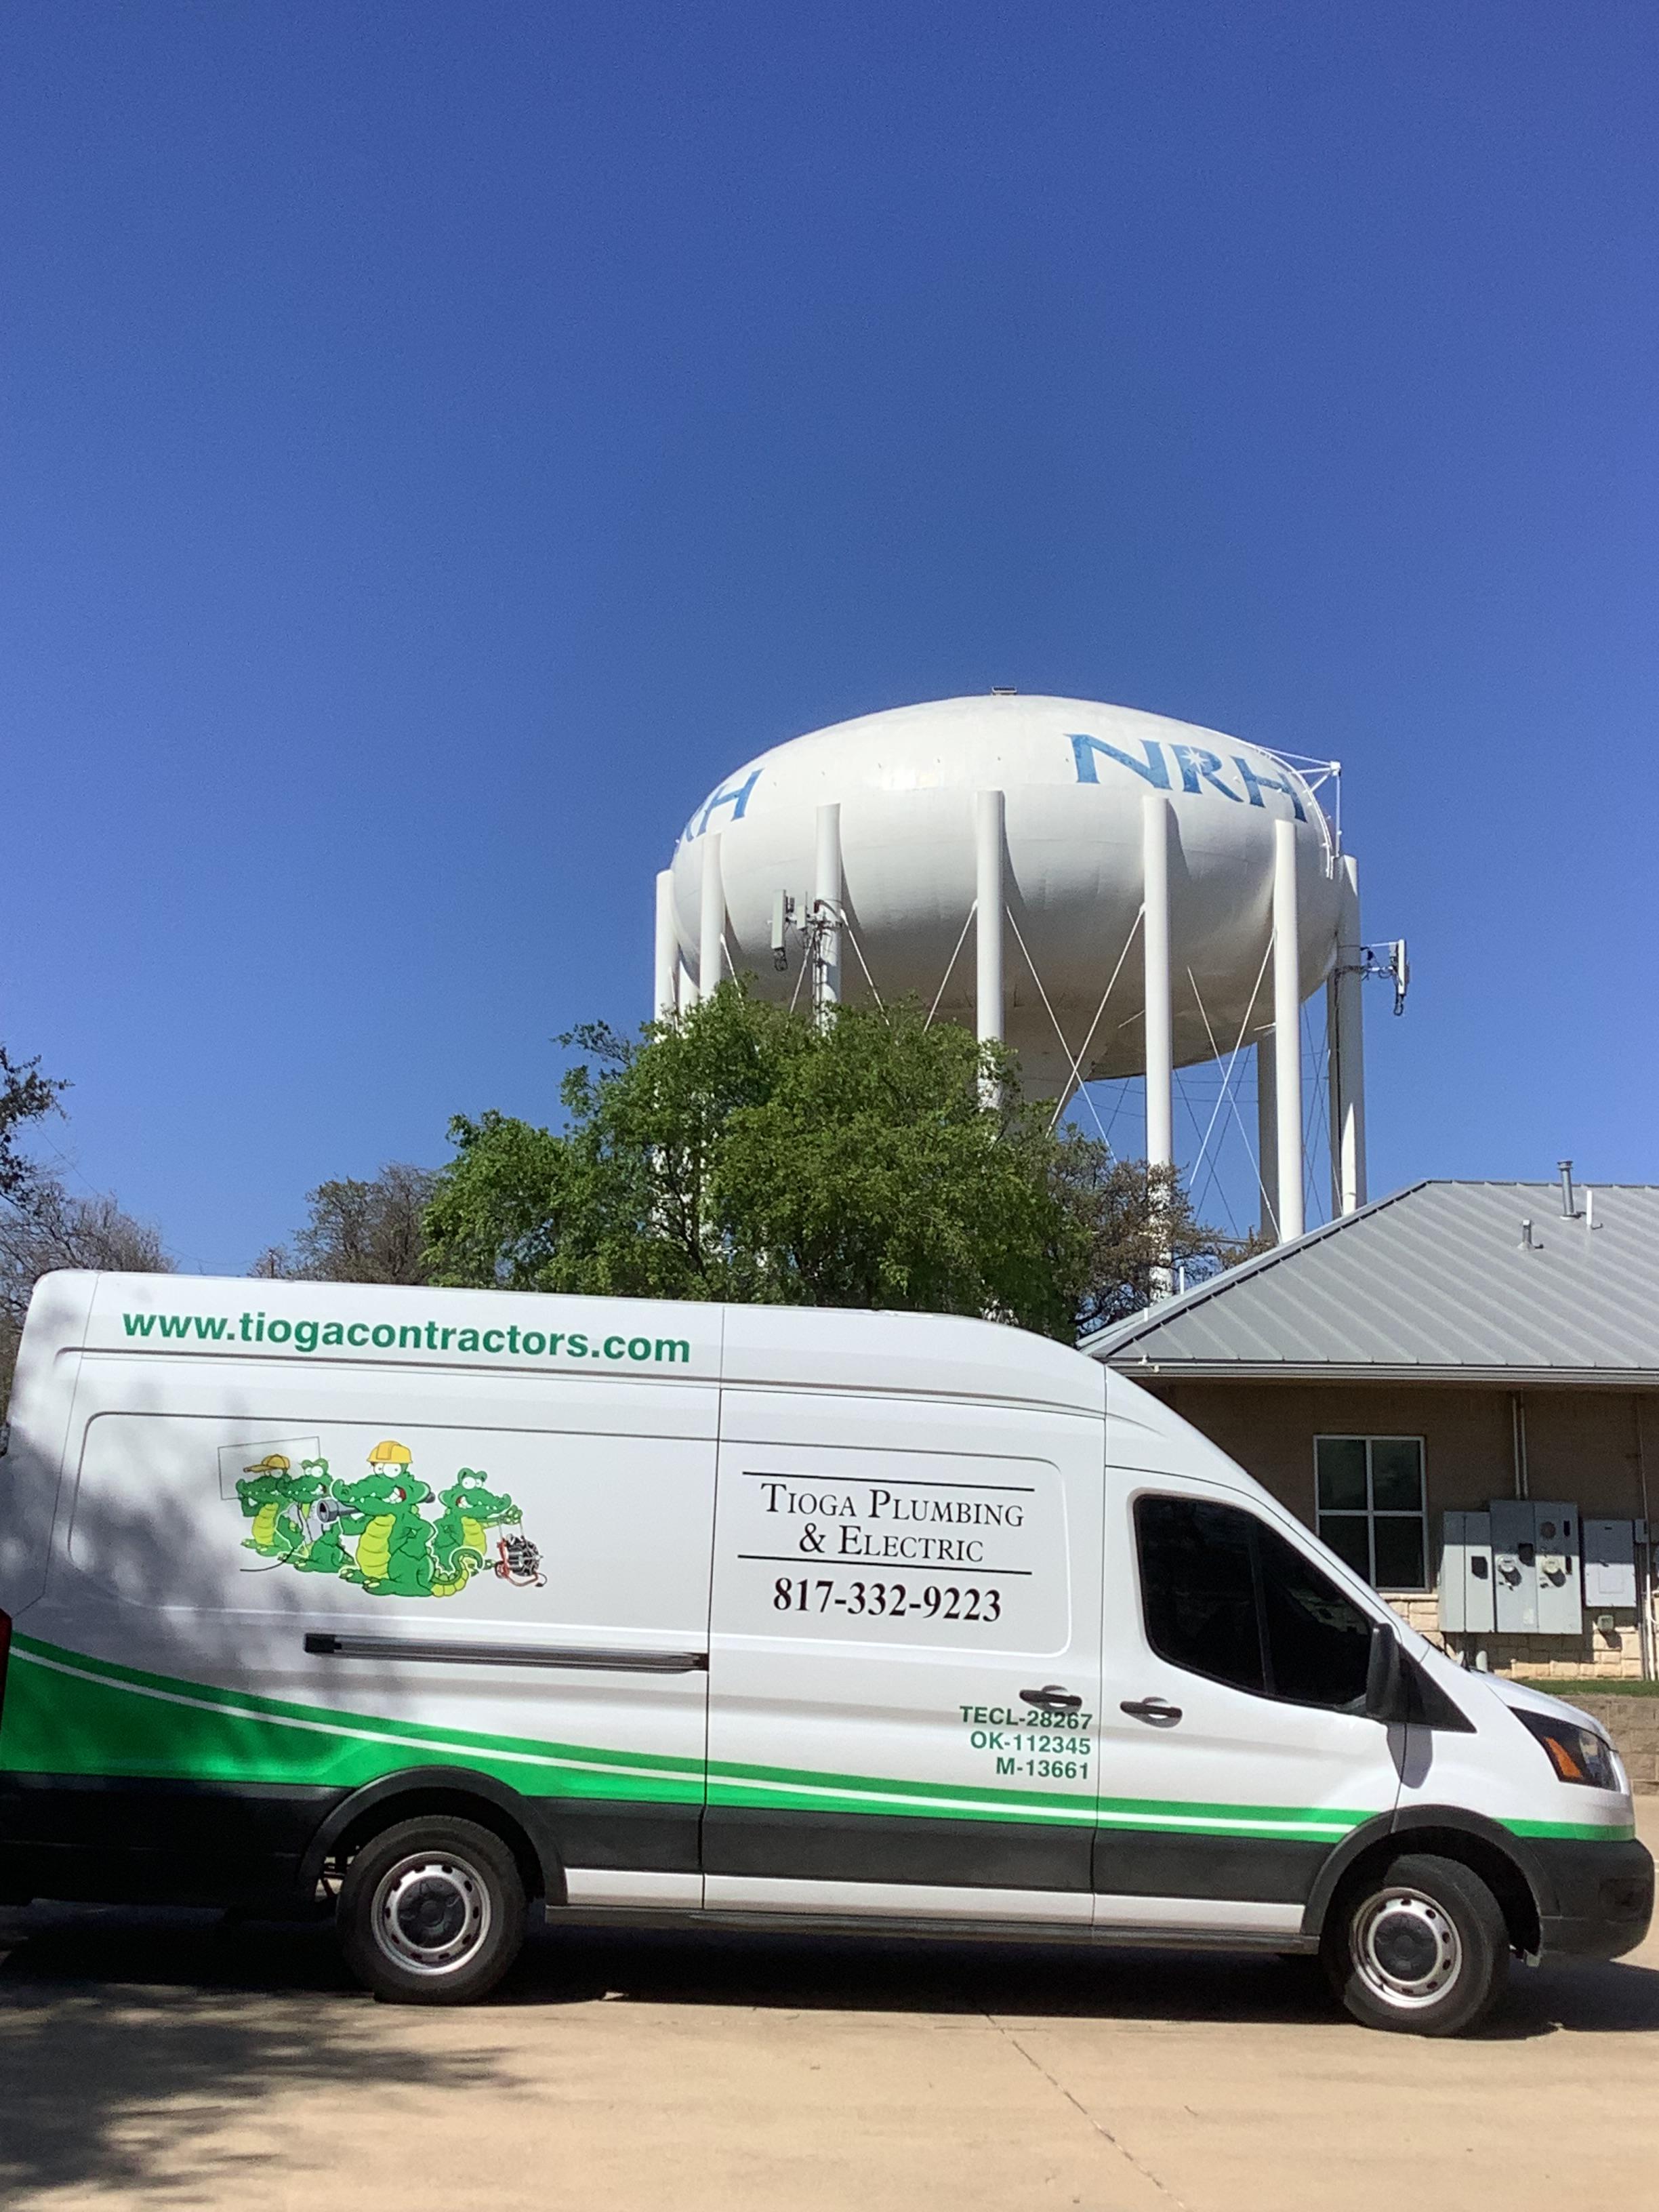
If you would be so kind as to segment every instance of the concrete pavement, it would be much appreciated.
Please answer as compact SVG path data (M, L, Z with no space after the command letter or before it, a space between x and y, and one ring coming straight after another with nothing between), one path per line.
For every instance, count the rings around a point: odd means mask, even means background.
M210 1916L35 1912L1 1916L0 2199L22 2209L191 2203L324 2212L448 2212L523 2205L569 2212L823 2212L1084 2207L1090 2212L1395 2212L1408 2198L1466 2212L1522 2212L1581 2199L1632 2206L1659 2200L1659 1940L1615 1966L1516 1972L1504 2017L1478 2040L1436 2044L1365 2032L1332 2011L1310 1966L1263 1960L758 1938L583 1936L537 1943L496 2002L451 2014L380 2007L351 1989L326 1932L218 1924ZM1640 1813L1650 1848L1659 1846L1659 1799Z

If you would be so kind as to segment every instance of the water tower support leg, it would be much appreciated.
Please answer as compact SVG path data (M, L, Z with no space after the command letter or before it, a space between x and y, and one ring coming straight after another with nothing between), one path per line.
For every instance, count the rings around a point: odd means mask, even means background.
M1265 1237L1277 1237L1278 1188L1277 1164L1277 1110L1275 1078L1275 1043L1271 1032L1257 1041L1255 1049L1257 1099L1258 1167L1261 1191L1259 1231Z
M820 1010L837 1004L841 1000L842 873L839 803L819 804L816 816L815 919L819 924L815 997Z
M1150 793L1143 797L1142 843L1145 916L1143 924L1146 1089L1146 1153L1150 1164L1173 1164L1173 1060L1169 865L1170 811L1167 799Z
M1302 1234L1304 1224L1303 1177L1301 1043L1297 856L1294 823L1287 819L1274 822L1273 914L1273 981L1277 1158L1278 1235L1281 1243Z
M1340 899L1337 939L1337 964L1329 986L1328 1005L1331 1061L1329 1086L1332 1105L1332 1162L1334 1208L1340 1213L1350 1213L1367 1202L1360 910L1356 863L1352 856L1342 855L1337 862Z
M1000 790L979 792L975 797L975 941L976 960L975 1004L978 1042L1000 1043L1005 1034L1005 893L1004 885L1005 796ZM994 1103L996 1085L988 1086L987 1103Z
M677 969L679 959L673 909L672 871L662 871L656 877L653 1019L672 1018L678 1009Z
M700 1000L712 997L721 979L721 951L725 919L725 907L720 854L720 832L710 830L703 837L697 994Z

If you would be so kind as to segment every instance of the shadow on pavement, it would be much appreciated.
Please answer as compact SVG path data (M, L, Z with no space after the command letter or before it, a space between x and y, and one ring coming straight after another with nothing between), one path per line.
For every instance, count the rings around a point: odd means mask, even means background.
M380 2035L374 2006L349 1982L330 1929L237 1925L206 1913L41 1908L0 1914L0 2203L51 2189L114 2195L155 2191L210 2204L250 2167L285 2155L273 2124L268 2145L259 2141L260 2100L272 2089L372 2090L383 2083L465 2092L499 2078L489 2052L434 2051L411 2037ZM234 2151L213 2140L226 2118L240 2120Z
M1659 1971L1638 1965L1617 1962L1582 1967L1547 1967L1534 1972L1516 1967L1511 1973L1509 2001L1482 2035L1482 2040L1516 2039L1551 2033L1561 2029L1583 2033L1659 2033Z
M1315 1959L1206 1950L1164 1950L758 1932L539 1928L534 1923L522 1958L484 2010L612 2001L777 2009L1099 2017L1131 2022L1307 2023L1344 2017ZM372 2006L347 1973L331 1925L246 1921L202 1911L43 1906L0 1917L0 2033L21 2008L102 1991L325 1998L331 2018ZM1586 2033L1659 2033L1659 1970L1620 1963L1511 1970L1507 1999L1484 2038L1530 2038L1566 2029Z
M1302 2024L1346 2019L1314 1959L1220 1952L911 1942L895 1938L568 1930L532 1942L497 2002L526 2005L617 1999L662 2004L745 2006L763 2008L1082 2016L1133 2022ZM1505 2039L1547 2035L1559 2030L1659 2033L1659 1971L1618 1963L1579 1968L1512 1969L1508 2000L1485 2036Z

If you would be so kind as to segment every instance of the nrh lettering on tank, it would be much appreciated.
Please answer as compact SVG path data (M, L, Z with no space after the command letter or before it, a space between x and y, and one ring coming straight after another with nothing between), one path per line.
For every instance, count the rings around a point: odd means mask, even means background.
M1092 734L1068 732L1079 784L1099 784L1099 761L1103 758L1132 773L1153 789L1200 795L1216 793L1236 804L1265 808L1264 792L1275 791L1289 799L1295 820L1304 822L1308 819L1299 790L1289 776L1267 773L1260 760L1255 765L1241 752L1226 759L1207 748L1146 738L1139 740L1143 760ZM690 817L680 842L702 837L720 810L729 809L728 822L743 820L749 800L764 771L757 766L742 781L714 792ZM1242 788L1236 789L1227 780L1228 771L1235 771Z

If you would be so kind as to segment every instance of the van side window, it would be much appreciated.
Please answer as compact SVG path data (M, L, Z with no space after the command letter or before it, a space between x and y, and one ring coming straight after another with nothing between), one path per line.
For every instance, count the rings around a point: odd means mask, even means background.
M1173 1664L1259 1694L1266 1683L1250 1543L1250 1517L1236 1509L1188 1498L1142 1497L1135 1507L1146 1635L1153 1650Z
M1363 1711L1371 1622L1317 1568L1278 1533L1242 1509L1190 1498L1141 1498L1135 1509L1146 1630L1152 1650L1178 1667L1262 1696L1330 1709Z

